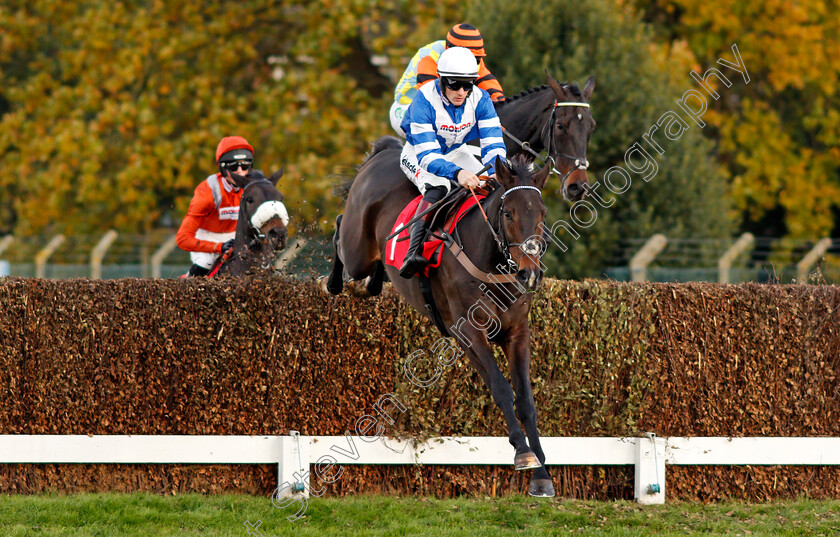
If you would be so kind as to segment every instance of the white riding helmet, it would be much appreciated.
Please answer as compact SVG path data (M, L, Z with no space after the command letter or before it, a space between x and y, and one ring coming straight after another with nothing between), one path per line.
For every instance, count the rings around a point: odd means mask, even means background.
M450 47L443 51L438 60L437 65L437 72L439 77L461 80L474 80L478 78L478 64L475 56L469 49L462 47Z

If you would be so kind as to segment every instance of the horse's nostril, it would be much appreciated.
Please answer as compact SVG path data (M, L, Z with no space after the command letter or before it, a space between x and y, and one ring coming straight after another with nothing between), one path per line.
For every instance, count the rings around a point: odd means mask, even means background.
M542 282L543 274L541 270L522 269L517 272L516 277L519 282L529 290L536 290Z
M287 229L283 228L274 228L269 231L269 235L274 245L274 250L281 250L285 248L288 235Z

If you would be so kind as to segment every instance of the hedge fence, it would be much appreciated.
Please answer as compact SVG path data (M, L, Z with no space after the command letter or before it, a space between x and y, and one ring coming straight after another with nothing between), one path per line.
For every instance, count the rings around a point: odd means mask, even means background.
M326 296L313 284L279 279L167 280L52 280L0 278L0 434L156 434L275 435L297 430L306 435L343 435L384 394L392 394L406 406L388 436L506 435L503 417L465 357L446 369L437 382L423 389L407 381L402 369L408 355L420 349L430 356L439 332L388 289L377 299ZM840 290L837 286L676 284L636 284L596 281L548 281L536 296L532 310L532 376L540 429L543 436L633 436L648 430L660 436L840 436ZM0 492L81 491L98 490L269 494L276 485L275 466L149 465L0 465ZM668 470L668 498L692 500L840 497L840 469L832 467L673 467ZM523 493L530 475L505 466L345 467L345 475L328 489L330 494L368 492L439 495ZM578 498L633 498L633 467L568 467L550 468L560 496ZM432 360L416 360L418 377Z

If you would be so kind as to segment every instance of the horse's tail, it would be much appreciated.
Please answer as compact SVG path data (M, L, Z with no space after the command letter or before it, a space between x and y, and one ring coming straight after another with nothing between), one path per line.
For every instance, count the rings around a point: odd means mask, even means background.
M346 200L347 196L355 178L358 174L358 171L375 155L387 149L402 149L403 143L401 140L393 136L384 136L373 142L371 151L367 153L363 159L361 164L355 169L355 173L351 176L344 176L334 189L334 194Z

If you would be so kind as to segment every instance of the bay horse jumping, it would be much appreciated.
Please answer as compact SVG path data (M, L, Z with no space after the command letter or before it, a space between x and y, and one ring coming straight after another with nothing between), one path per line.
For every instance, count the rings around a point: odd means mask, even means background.
M529 160L521 156L511 161L511 168L497 159L496 168L499 185L482 203L490 225L478 210L470 212L459 222L457 235L463 239L458 247L463 255L456 256L443 253L441 263L431 276L431 292L443 327L442 331L457 333L459 344L491 392L494 400L503 412L509 432L509 440L515 449L514 465L517 470L535 469L528 490L532 496L554 497L554 486L544 465L545 457L540 444L529 374L530 356L530 337L528 317L533 292L541 284L542 276L539 260L541 225L547 212L540 193L551 170L547 165L534 175ZM376 142L372 151L360 167L349 189L344 216L338 218L334 242L336 254L327 289L335 295L343 289L343 269L356 280L371 276L367 289L374 295L381 291L383 276L386 271L397 291L420 312L432 318L417 280L401 278L397 269L383 264L389 235L399 213L419 193L398 166L401 143L393 137L384 137ZM498 328L489 332L475 327L473 321L477 304L498 321ZM490 346L491 342L501 346L508 360L513 390L496 363ZM497 266L517 268L515 274L498 274ZM461 263L464 256L471 261L473 271L467 271ZM482 289L495 288L492 300Z
M494 105L502 125L508 158L523 153L538 158L540 152L547 149L547 165L550 174L560 175L560 190L564 199L573 202L582 199L587 195L588 177L587 147L596 123L592 116L589 104L595 88L595 76L589 76L582 91L576 84L562 84L546 72L547 84L536 88L527 89L502 101L495 102ZM378 294L380 288L375 281L384 274L384 270L378 270L372 276L358 281L351 280L351 289L355 295L364 297Z
M537 427L537 417L530 379L530 334L528 319L533 293L541 284L543 275L539 257L546 243L542 236L546 211L541 192L551 172L560 173L563 197L573 202L586 195L586 148L595 125L588 104L594 89L594 77L588 79L582 92L577 86L562 85L548 75L548 86L517 95L496 107L505 132L510 165L495 162L498 185L481 204L488 218L478 211L467 212L441 254L440 266L429 273L429 302L415 279L403 279L395 267L383 264L392 228L403 208L419 194L414 185L406 178L399 165L402 142L388 135L376 141L349 185L344 214L338 216L333 241L335 255L331 275L323 282L328 292L339 295L344 286L344 270L355 281L365 280L368 295L379 295L386 274L402 297L437 325L444 336L454 336L503 412L514 453L515 470L533 469L528 491L532 496L553 497L556 493L547 469ZM496 363L490 344L499 344L507 358L510 384ZM528 157L543 149L549 150L546 165L536 173ZM489 324L475 323L475 310L481 306Z
M233 248L218 258L210 273L214 276L225 275L239 276L249 274L273 272L273 261L278 251L285 248L288 235L287 227L289 218L286 208L282 202L283 197L276 187L277 182L283 173L282 169L266 178L260 170L251 169L246 176L230 173L229 181L244 190L240 202L239 214Z

